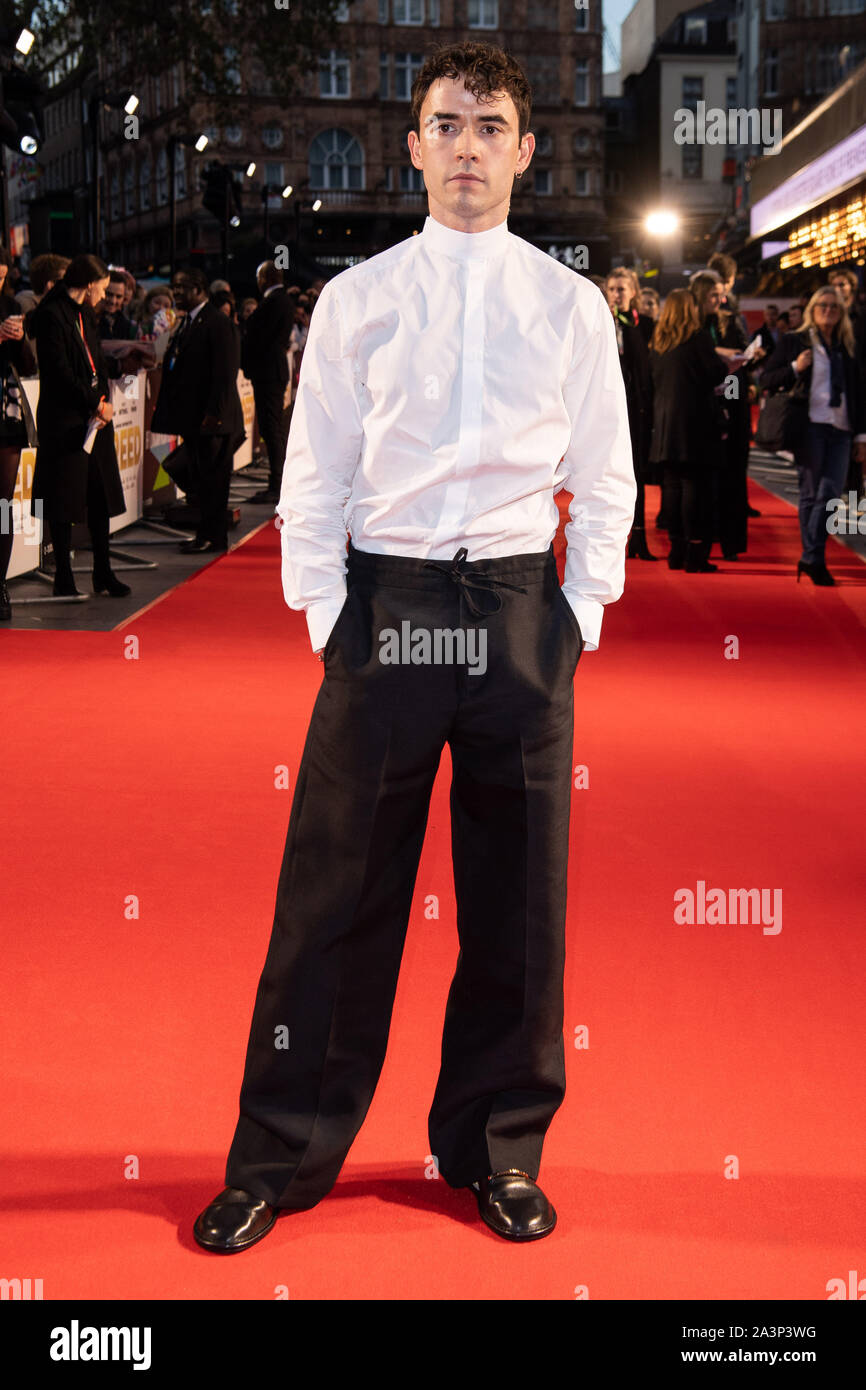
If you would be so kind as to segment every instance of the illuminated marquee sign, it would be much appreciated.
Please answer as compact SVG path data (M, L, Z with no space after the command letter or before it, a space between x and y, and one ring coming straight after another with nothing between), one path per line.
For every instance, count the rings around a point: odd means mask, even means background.
M837 145L811 162L765 197L753 204L750 211L750 230L753 237L761 236L792 221L866 175L866 124Z

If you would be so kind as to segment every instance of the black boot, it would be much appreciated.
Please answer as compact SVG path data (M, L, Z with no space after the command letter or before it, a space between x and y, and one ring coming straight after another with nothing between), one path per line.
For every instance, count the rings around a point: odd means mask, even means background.
M644 527L633 526L628 542L627 551L627 558L639 558L645 560L654 561L658 558L648 550Z
M667 562L670 569L675 570L682 570L684 566L686 550L686 544L684 539L680 537L671 538L671 548L669 553Z
M705 541L689 541L686 554L684 568L687 573L704 573L717 572L718 566L709 562L708 557L710 548Z
M5 581L0 581L0 621L11 621L11 604L7 586Z
M99 574L94 570L92 578L94 594L106 593L113 597L127 597L131 592L131 587L121 582L110 569Z

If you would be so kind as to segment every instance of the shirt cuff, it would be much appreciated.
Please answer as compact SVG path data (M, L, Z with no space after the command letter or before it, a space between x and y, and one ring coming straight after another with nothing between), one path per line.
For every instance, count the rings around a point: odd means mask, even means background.
M309 605L306 611L306 616L309 635L314 652L324 648L345 602L346 594L335 600L320 600Z
M604 610L604 605L595 600L587 599L573 599L564 588L563 592L575 615L584 641L584 650L590 651L598 649L601 628Z

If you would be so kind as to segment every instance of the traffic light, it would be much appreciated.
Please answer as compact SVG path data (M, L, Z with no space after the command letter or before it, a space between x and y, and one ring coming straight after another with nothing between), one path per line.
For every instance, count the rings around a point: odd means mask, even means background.
M3 100L0 112L0 141L15 151L30 155L37 152L44 140L42 113L45 92L40 79L14 63L2 75L2 88Z
M231 221L234 226L240 222L241 205L240 190L229 167L219 163L212 163L205 169L202 202L204 207L223 225Z

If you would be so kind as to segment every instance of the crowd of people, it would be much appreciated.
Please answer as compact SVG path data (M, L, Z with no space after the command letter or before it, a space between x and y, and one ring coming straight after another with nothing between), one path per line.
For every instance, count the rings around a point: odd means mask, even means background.
M272 260L264 262L257 271L258 296L239 303L225 279L209 283L199 268L178 271L170 283L142 287L124 267L106 265L96 256L82 254L71 259L47 253L32 260L29 287L12 294L6 285L11 267L10 257L0 248L0 496L5 524L0 529L0 622L12 618L6 580L13 542L11 507L23 448L36 448L30 511L43 521L54 554L54 596L80 597L71 566L72 526L85 522L91 536L93 593L125 598L131 591L110 568L109 521L126 510L114 439L110 382L158 362L162 370L151 430L182 439L167 461L168 472L181 487L198 519L195 537L178 545L185 554L227 550L227 512L233 457L246 435L236 378L241 367L253 385L259 433L269 467L268 485L248 501L273 505L278 500L292 401L312 313L324 280L305 290L285 285L283 273ZM40 389L35 420L21 379L39 373Z
M0 500L8 517L23 447L37 448L30 513L46 522L55 560L54 595L78 596L70 561L71 526L86 521L92 542L94 593L122 597L131 591L110 569L109 519L126 510L113 436L109 381L159 360L163 370L151 428L183 440L165 465L199 515L195 538L179 545L185 553L221 552L228 547L227 510L233 455L245 436L236 376L241 368L252 383L260 438L268 464L268 482L250 501L271 506L278 501L292 402L312 313L324 280L301 292L271 260L257 271L258 296L237 299L227 280L208 281L198 268L177 271L170 284L140 285L129 271L91 256L40 255L31 262L27 289L9 255L0 248ZM718 572L710 554L717 543L724 561L735 561L747 551L750 508L747 490L753 403L764 397L764 443L790 452L798 474L802 552L796 569L821 587L835 583L825 563L828 511L847 487L859 490L866 447L866 316L856 271L836 267L816 292L781 311L770 302L760 328L750 334L733 293L738 266L729 255L717 254L681 288L663 298L626 266L595 279L613 314L628 407L637 492L627 557L653 562L646 519L646 484L660 485L662 502L655 524L669 535L668 567L690 573ZM0 530L0 621L12 617L6 579L12 544L12 527ZM39 372L41 392L35 421L21 379Z
M832 504L848 486L859 493L866 453L866 314L860 306L858 273L845 267L832 270L823 286L780 313L777 305L767 304L764 322L750 335L732 290L738 270L733 258L719 252L681 288L671 291L662 302L654 289L640 286L636 272L621 266L595 281L606 296L614 318L627 400L638 494L627 556L655 561L646 538L645 485L660 484L662 501L656 524L669 534L668 567L692 573L719 572L710 557L716 542L725 561L735 561L748 550L748 517L760 514L749 505L747 489L753 402L762 401L757 438L773 451L790 453L798 474L801 551L795 576L807 575L818 587L836 583L826 564L825 549Z

